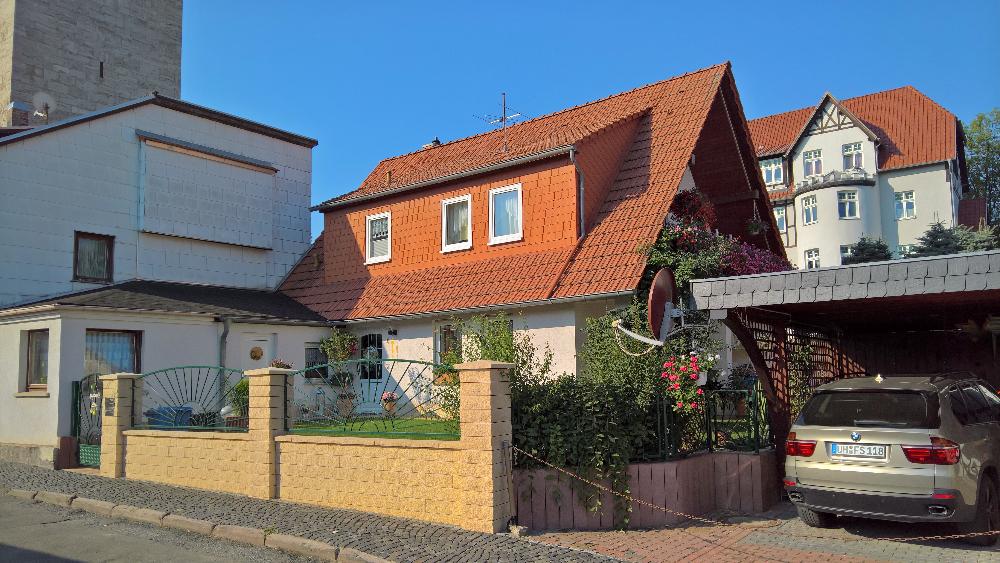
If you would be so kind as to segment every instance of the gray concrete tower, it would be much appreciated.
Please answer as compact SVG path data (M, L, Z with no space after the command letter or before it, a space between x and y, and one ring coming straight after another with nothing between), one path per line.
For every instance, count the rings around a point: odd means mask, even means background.
M0 0L0 127L41 124L88 112L147 95L154 90L169 96L180 97L182 0Z

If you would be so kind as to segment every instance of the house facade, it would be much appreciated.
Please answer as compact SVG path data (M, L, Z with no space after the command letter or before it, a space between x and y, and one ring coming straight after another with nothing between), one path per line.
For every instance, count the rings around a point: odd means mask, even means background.
M782 248L774 227L750 236L746 223L756 208L769 216L732 73L727 63L488 133L383 160L356 190L316 206L324 215L324 232L279 289L324 317L345 325L382 356L433 360L462 342L457 322L477 314L504 311L513 319L513 329L531 337L536 347L553 351L553 371L574 373L583 367L576 355L585 337L586 321L632 301L647 266L642 247L654 242L669 214L674 196L683 190L699 190L716 207L721 230L780 253Z
M761 171L790 262L803 269L840 265L861 236L883 239L896 256L906 256L931 224L939 221L949 228L959 224L960 210L974 200L962 200L968 191L964 155L964 138L960 120L911 86L839 101L827 93L816 106L751 120L750 129Z

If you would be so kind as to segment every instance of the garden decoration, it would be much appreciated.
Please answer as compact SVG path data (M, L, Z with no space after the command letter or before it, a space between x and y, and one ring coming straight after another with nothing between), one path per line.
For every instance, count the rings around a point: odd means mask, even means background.
M399 395L394 392L387 391L382 393L381 399L382 405L386 412L391 415L395 413L397 403L399 399Z

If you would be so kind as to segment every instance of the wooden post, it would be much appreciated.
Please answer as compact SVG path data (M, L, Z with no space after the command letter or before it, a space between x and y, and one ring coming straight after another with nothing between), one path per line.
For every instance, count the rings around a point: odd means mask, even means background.
M461 444L469 453L468 459L473 466L469 468L474 485L464 492L465 511L468 518L465 528L488 533L505 532L514 513L511 502L512 486L512 439L509 370L515 366L511 364L483 360L455 365L459 373L460 389L460 422Z
M102 419L101 454L100 474L106 477L119 478L124 477L126 445L123 432L132 427L133 409L141 408L136 397L141 397L142 380L140 374L126 373L99 376L103 391L103 403L100 407Z

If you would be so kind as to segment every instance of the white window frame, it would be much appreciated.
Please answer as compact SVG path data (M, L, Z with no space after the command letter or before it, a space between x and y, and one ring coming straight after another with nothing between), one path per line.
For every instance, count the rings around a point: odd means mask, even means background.
M806 269L816 269L820 268L820 257L818 248L812 248L804 251L804 264ZM812 254L812 258L809 256Z
M852 220L861 218L859 190L841 190L837 192L837 198L838 218L841 220ZM843 215L841 211L842 209L842 202L854 202L854 215ZM852 194L854 195L853 199L847 198L842 199L841 196L847 194Z
M804 196L802 200L803 220L803 226L810 225L818 223L818 198L814 195ZM811 208L813 217L811 221L809 219L807 213ZM811 201L812 205L809 205Z
M911 255L916 248L917 244L899 244L898 247L898 252L901 258L905 258Z
M851 166L844 166L845 170L852 169L863 169L864 164L863 147L863 143L859 142L849 143L842 145L842 156L844 157L851 156ZM856 167L854 164L855 156L860 156L860 162Z
M841 263L843 264L844 259L850 257L854 255L854 245L840 245L840 251Z
M448 199L442 201L441 213L442 235L442 248L441 252L446 253L455 251L466 250L472 248L473 226L472 209L472 197L470 193L464 195L455 197ZM449 245L447 242L447 207L453 204L460 203L465 202L468 207L468 217L469 241Z
M392 252L392 225L391 212L385 212L366 216L365 223L366 227L365 244L366 265L382 263L390 261ZM388 235L387 253L383 256L371 257L371 230L370 226L372 222L383 218L387 219Z
M769 189L776 189L784 184L783 163L783 159L779 157L777 158L765 159L760 162L761 173L765 183ZM768 182L766 173L770 169L772 176L772 180Z
M803 151L802 155L803 159L803 173L805 177L821 176L823 172L822 159L822 149L812 149L814 150ZM806 163L810 162L814 163L812 167L812 173L808 173ZM819 170L817 173L815 163L819 162Z
M499 244L523 240L523 233L524 213L522 187L521 183L514 184L493 189L489 191L489 245ZM494 235L494 200L496 195L516 190L519 211L518 218L518 232L498 237Z
M904 191L894 192L894 211L897 221L911 220L916 218L915 194L914 190L908 190ZM906 205L907 201L911 204L912 214L906 216ZM901 217L895 206L900 203L904 204L902 205L903 214ZM909 194L909 199L900 196L905 196L905 194Z
M779 232L784 233L787 231L787 215L785 206L782 205L774 208L775 220L778 227ZM779 218L779 214L780 216L780 221Z

